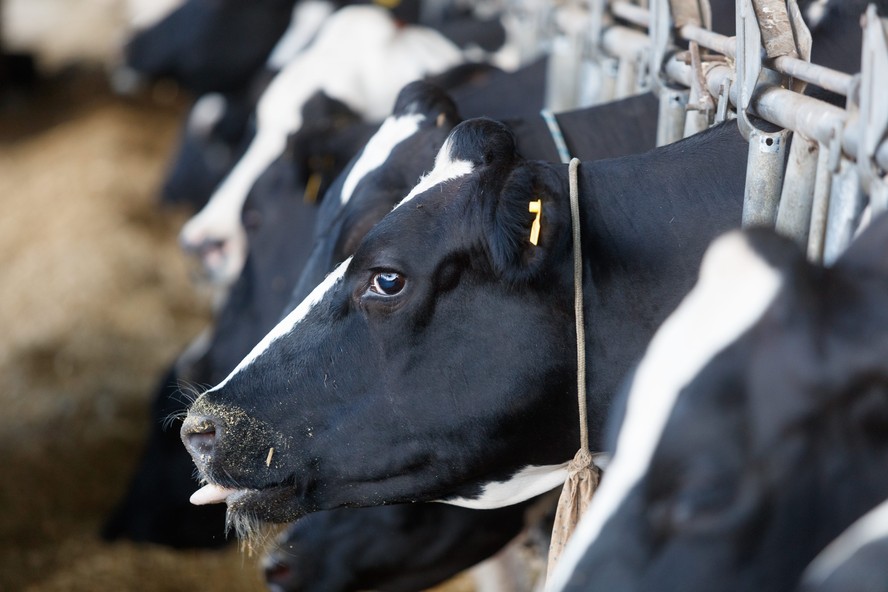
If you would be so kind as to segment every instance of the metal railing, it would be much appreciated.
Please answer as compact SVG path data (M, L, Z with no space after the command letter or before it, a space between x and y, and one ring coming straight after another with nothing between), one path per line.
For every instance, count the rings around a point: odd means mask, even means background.
M650 8L624 0L568 2L556 9L554 49L550 57L549 107L558 110L600 103L651 90L659 95L658 144L670 143L730 117L736 117L749 146L743 225L771 225L806 248L810 259L830 263L843 251L869 215L888 208L888 140L888 47L885 24L871 6L863 18L862 72L854 76L810 63L811 37L794 0L737 0L737 37L728 37L709 30L709 0L650 0ZM847 97L845 109L802 94L807 84Z

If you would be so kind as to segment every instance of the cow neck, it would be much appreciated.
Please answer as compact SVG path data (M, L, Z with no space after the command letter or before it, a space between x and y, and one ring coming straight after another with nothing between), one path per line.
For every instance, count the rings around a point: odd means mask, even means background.
M579 207L578 171L580 160L576 158L571 158L562 131L554 114L548 109L542 109L540 114L546 124L562 163L568 164L568 177L573 258L574 306L577 343L577 363L578 403L580 431L580 448L574 461L574 465L586 467L591 463L591 454L589 450L586 393L585 325L584 316L582 247Z

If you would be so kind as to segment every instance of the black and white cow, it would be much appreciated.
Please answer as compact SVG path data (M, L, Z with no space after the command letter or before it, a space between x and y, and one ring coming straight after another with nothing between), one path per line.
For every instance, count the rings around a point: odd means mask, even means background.
M489 120L471 120L456 127L439 153L433 170L366 236L353 257L336 269L242 361L232 374L197 400L183 426L182 435L208 485L191 498L196 504L227 500L231 517L286 521L313 511L341 506L442 499L470 507L491 508L521 501L558 485L577 446L575 366L567 166L522 160L507 127ZM731 123L673 145L642 155L581 165L580 180L586 299L591 429L595 447L611 395L631 361L641 354L649 336L690 287L703 250L714 235L739 223L747 147ZM528 202L542 199L542 230L539 246L530 245Z
M197 95L220 92L239 92L248 87L256 74L264 67L279 69L298 51L310 42L323 20L336 9L338 4L323 0L188 0L154 25L134 34L125 47L125 57L128 67L149 78L169 78Z
M271 592L356 592L362 590L378 590L382 592L410 592L434 586L496 553L525 529L525 514L531 501L491 511L473 510L445 504L404 504L363 508L344 508L311 514L292 524L263 560L266 582Z
M631 380L625 417L618 435L615 455L587 512L561 561L552 588L558 590L670 591L719 590L779 591L793 589L809 562L850 524L888 497L888 313L888 216L876 220L831 269L808 264L798 248L768 231L729 234L715 242L704 259L696 286L656 333Z
M186 404L179 383L212 384L222 380L280 318L296 281L317 241L326 241L338 249L354 249L357 240L384 212L376 210L375 202L391 194L386 210L433 164L437 149L458 119L454 106L442 91L417 81L401 91L392 114L373 141L366 143L375 127L360 123L344 106L320 94L307 101L304 111L309 122L290 138L286 152L260 176L247 199L242 214L250 250L241 274L230 290L222 307L215 315L212 333L194 361L178 361L159 385L154 398L149 441L127 493L105 525L102 533L109 539L124 537L179 547L213 546L225 543L223 514L216 509L188 507L187 498L193 487L193 465L175 430L170 430L166 420L181 413ZM363 143L367 145L350 164L330 196L320 203L320 211L331 210L324 234L315 236L315 220L320 213L318 204L304 199L307 167L315 174L333 175L344 168L347 160ZM343 201L342 184L348 179L349 195ZM323 165L308 162L322 156ZM322 278L329 268L318 271Z
M182 126L176 151L168 166L161 192L161 203L186 205L195 211L200 210L246 149L254 131L250 123L255 103L248 92L208 93L194 102Z
M888 583L888 565L885 560L888 556L888 502L884 502L863 516L824 549L806 569L799 587L799 592L884 592Z

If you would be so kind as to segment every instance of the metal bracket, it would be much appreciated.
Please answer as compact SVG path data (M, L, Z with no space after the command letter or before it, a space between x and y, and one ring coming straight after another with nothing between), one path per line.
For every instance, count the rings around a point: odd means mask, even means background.
M863 47L861 59L861 76L859 94L859 118L860 148L857 155L857 166L863 188L869 194L873 214L888 208L888 184L886 184L885 173L875 161L876 152L888 135L888 95L885 91L888 86L888 44L885 23L879 18L874 5L870 5L867 10L863 19Z
M771 59L785 55L789 55L810 61L810 33L802 20L796 0L737 0L737 28L736 83L738 90L737 114L741 133L748 139L751 132L756 126L747 114L757 85L762 81L765 57ZM790 86L789 81L781 80L776 72L768 69L767 77L776 78L775 83ZM798 92L804 89L804 83L793 81L792 88Z
M650 71L652 75L652 88L656 94L662 89L671 87L664 73L663 65L665 61L677 47L676 38L679 27L690 24L711 29L711 11L709 0L651 0L650 11L651 15L648 33L651 40L650 63Z

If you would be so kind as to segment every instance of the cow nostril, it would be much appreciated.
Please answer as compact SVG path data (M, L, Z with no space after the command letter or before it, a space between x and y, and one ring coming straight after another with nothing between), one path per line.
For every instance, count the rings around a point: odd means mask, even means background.
M198 418L195 420L189 421L182 425L182 436L186 446L193 455L202 456L209 456L213 454L218 436L218 428L216 423L212 420L208 418Z
M272 584L284 585L292 578L292 571L291 567L284 563L275 560L273 563L265 567L264 573L266 582Z
M221 253L224 249L226 240L220 239L210 239L192 240L183 235L180 238L180 248L187 254L205 259L210 255L216 252Z
M200 244L196 251L202 258L206 258L210 255L217 252L220 253L224 251L225 241L220 239L207 239Z

